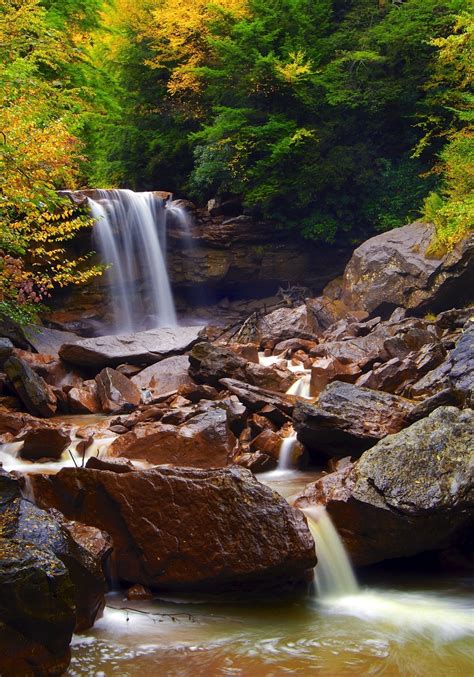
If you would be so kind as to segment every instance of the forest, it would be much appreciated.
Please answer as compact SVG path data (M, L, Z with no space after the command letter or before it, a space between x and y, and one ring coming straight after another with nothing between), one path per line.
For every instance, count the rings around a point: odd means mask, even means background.
M275 227L314 241L357 243L369 235L421 218L435 224L437 236L431 252L445 251L472 228L474 174L472 128L473 15L470 0L93 0L0 0L1 97L0 128L1 185L0 246L4 254L0 271L0 307L6 314L27 320L56 287L86 282L101 274L100 266L65 254L65 243L90 224L88 215L57 196L57 189L87 187L127 187L138 190L164 189L202 204L211 197L240 197L247 213L271 220Z

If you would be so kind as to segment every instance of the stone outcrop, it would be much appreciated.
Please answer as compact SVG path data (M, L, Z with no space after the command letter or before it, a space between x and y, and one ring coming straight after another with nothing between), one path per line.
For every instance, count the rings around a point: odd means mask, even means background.
M291 508L285 500L257 481L250 472L236 467L219 470L162 467L150 470L124 473L86 469L64 469L54 476L34 475L30 477L36 500L44 507L56 507L67 516L111 533L114 544L114 566L119 579L152 587L179 589L210 587L214 590L225 587L267 583L273 585L286 581L300 580L315 562L314 545L302 513Z
M202 468L213 468L226 466L230 463L236 448L237 441L229 427L228 416L225 404L210 404L205 410L189 416L181 425L158 422L138 423L131 431L119 436L112 444L108 451L109 455L132 459L140 459L156 465L169 463L180 466L188 466Z
M445 548L465 537L474 519L474 488L472 480L474 468L474 411L467 409L462 411L453 407L442 407L435 410L429 417L419 421L399 433L388 436L362 455L358 462L347 466L310 484L295 501L295 505L302 507L314 504L324 504L341 535L354 563L364 565L391 558L410 556L425 551Z
M305 445L311 453L333 456L359 455L387 435L399 431L408 424L410 414L413 408L413 403L407 399L390 394L356 386L351 384L335 381L324 390L316 405L300 401L296 405L293 413L298 440Z
M342 288L342 301L351 308L364 310L371 314L381 314L386 316L397 306L421 313L430 310L442 310L452 307L462 301L461 294L466 293L465 302L472 300L472 290L474 286L474 275L472 262L474 250L474 237L471 236L456 244L452 250L439 258L429 257L426 253L435 235L434 225L417 222L381 234L368 240L355 250L345 270Z
M98 338L82 339L74 343L66 343L60 349L59 354L65 362L75 365L93 369L97 371L105 367L114 367L124 363L144 366L156 363L168 357L185 353L199 340L199 334L203 327L190 327L164 328L135 333L134 335L104 336Z

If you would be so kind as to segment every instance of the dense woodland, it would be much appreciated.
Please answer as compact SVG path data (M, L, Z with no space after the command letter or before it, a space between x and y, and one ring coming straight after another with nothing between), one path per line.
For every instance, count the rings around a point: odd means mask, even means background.
M472 118L473 19L470 0L82 0L0 0L1 99L0 126L1 185L0 248L0 311L24 321L56 286L85 282L102 271L83 259L67 260L63 243L91 224L88 215L57 196L57 189L90 186L169 190L200 203L216 195L241 197L248 212L312 240L357 242L376 231L391 229L421 215L437 225L437 241L432 243L432 255L449 247L472 227L474 171L473 167Z

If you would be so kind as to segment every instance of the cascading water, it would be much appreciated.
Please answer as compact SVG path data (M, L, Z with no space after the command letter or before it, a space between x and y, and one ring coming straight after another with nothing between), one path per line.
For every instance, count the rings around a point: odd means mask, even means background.
M315 543L318 561L315 571L315 583L319 598L334 598L355 595L360 591L347 554L341 539L330 518L324 506L312 506L303 509L308 521L308 525Z
M307 399L311 399L311 390L310 386L311 376L310 374L306 374L295 382L292 386L288 389L287 394L293 395Z
M110 265L107 273L114 318L114 332L119 333L130 333L141 329L177 325L177 319L165 260L166 250L166 222L168 213L179 219L185 219L185 211L178 208L167 208L166 203L151 192L134 193L130 190L98 190L94 199L89 198L91 213L95 221L94 236L96 247L104 263Z
M293 460L294 449L297 442L296 434L293 434L283 439L280 448L278 467L278 471L285 471L290 470L294 467Z

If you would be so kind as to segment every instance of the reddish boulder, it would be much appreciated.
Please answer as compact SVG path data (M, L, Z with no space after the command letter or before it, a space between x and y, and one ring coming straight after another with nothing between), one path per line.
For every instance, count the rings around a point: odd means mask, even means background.
M196 414L180 425L174 425L164 422L154 422L138 424L129 432L120 436L113 442L108 451L109 456L119 456L124 458L145 460L153 464L170 464L203 468L227 466L230 462L236 446L236 440L229 427L226 408L212 403L206 410Z
M97 391L98 397L100 401L102 409L105 413L112 414L131 410L137 407L141 401L141 395L136 385L128 378L116 370L109 367L102 370L96 377Z
M101 403L98 396L96 381L84 381L81 387L73 387L67 394L69 411L73 414L93 414L101 412Z
M341 382L354 383L361 374L361 368L356 364L348 363L344 364L334 357L328 357L326 358L319 358L314 361L311 368L310 392L314 396L318 395L330 383L336 380Z
M37 502L44 507L56 507L67 516L111 533L114 544L114 565L119 579L148 586L173 589L210 587L214 590L225 587L267 582L273 585L286 581L300 580L315 563L314 545L302 513L291 508L285 500L253 478L251 472L235 467L218 470L160 467L155 469L121 474L91 469L64 469L54 476L42 475L31 476L32 486Z
M47 385L43 378L37 375L29 365L24 361L15 356L11 356L5 363L3 368L9 379L11 385L19 397L30 414L44 418L48 418L52 416L56 413L57 405L57 401L55 396L52 391L51 387Z
M46 426L42 424L33 428L27 428L17 437L15 441L24 443L20 453L21 457L28 460L35 461L44 458L50 458L58 460L71 442L71 437L68 431L61 427Z

